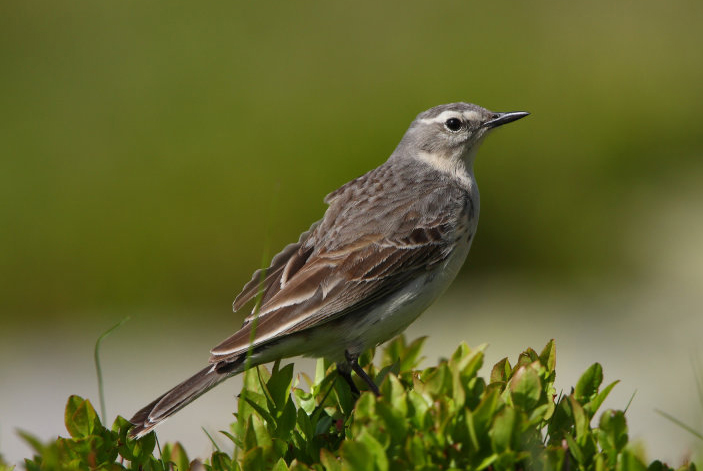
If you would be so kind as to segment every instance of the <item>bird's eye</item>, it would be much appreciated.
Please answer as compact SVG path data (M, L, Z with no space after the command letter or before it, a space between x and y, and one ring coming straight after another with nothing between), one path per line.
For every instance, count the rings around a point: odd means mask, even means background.
M457 118L448 118L450 119L446 120L444 124L447 129L452 132L456 132L462 129L463 124L461 120Z

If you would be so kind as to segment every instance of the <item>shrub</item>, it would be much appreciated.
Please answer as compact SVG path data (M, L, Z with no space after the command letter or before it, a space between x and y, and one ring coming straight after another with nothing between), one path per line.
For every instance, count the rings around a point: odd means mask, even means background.
M483 361L483 348L471 349L462 343L450 358L433 367L417 370L423 338L407 344L402 336L383 347L378 367L373 364L373 351L362 356L361 363L383 392L379 398L366 391L357 398L331 365L320 359L313 381L303 374L294 380L292 365L254 368L246 373L232 429L221 432L236 445L232 455L216 450L206 462L190 461L180 444L168 445L155 457L156 436L152 433L137 441L126 438L130 423L118 416L111 429L104 428L89 401L71 395L66 406L65 423L70 436L45 445L25 434L37 455L25 461L28 471L53 469L160 470L174 469L239 470L459 470L670 470L668 466L656 460L648 465L629 447L627 424L623 410L605 410L596 418L599 408L616 383L602 387L602 367L597 363L588 368L568 395L557 395L554 388L556 351L552 340L538 353L528 347L513 365L506 358L495 364L488 380L477 375ZM694 464L684 464L679 470L695 470Z

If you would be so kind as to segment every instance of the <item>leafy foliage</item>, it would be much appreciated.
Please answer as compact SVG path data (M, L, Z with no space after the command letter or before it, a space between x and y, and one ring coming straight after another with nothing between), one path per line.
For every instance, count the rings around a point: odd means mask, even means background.
M602 387L603 373L599 363L587 369L569 395L557 396L554 387L556 355L553 340L539 353L529 348L520 355L514 365L504 358L493 367L488 382L477 375L483 361L483 348L471 349L462 343L449 359L424 370L416 370L424 338L407 344L401 336L383 348L379 368L372 363L373 351L363 356L361 363L380 387L381 398L365 391L357 398L331 365L319 360L314 381L301 374L308 387L302 389L294 377L292 365L281 367L277 362L270 373L263 366L247 371L232 429L222 432L236 445L232 456L217 450L205 463L190 461L180 444L166 445L158 458L154 454L156 439L152 433L136 441L126 438L130 424L119 416L110 430L104 427L89 401L71 395L66 406L65 423L70 436L45 445L25 434L37 454L26 462L27 471L54 469L159 470L181 469L232 470L358 470L379 471L402 470L505 470L522 469L547 470L671 470L658 460L648 466L628 445L628 431L624 411L606 410L595 420L599 408L616 383ZM684 464L679 470L695 470L694 464Z

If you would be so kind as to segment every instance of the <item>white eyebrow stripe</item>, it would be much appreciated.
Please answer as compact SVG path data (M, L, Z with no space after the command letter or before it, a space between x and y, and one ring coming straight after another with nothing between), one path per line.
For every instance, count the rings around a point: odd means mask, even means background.
M475 111L466 111L462 113L464 117L467 121L479 121L483 119L480 113L479 113Z
M456 111L450 110L446 110L441 113L437 116L432 118L425 118L420 121L423 123L443 123L448 119L452 117L459 117L463 115Z
M467 121L477 121L481 119L481 117L479 113L475 111L469 110L463 112L459 112L454 110L446 110L441 113L437 116L433 118L425 118L420 120L420 122L428 124L431 123L444 123L448 119L454 117L463 117Z

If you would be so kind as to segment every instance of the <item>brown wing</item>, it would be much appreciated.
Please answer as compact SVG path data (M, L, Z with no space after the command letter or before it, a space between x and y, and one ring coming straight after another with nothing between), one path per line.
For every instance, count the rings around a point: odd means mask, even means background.
M273 258L270 266L266 269L260 269L254 272L251 279L244 287L233 303L233 311L237 311L247 303L256 297L260 293L264 293L260 302L264 305L277 290L305 264L312 251L312 247L305 247L306 242L310 235L320 223L319 221L311 226L309 230L301 234L297 243L289 244ZM245 325L253 319L251 315L244 320Z
M305 232L300 237L297 243L290 244L274 257L269 267L264 270L257 270L233 303L233 310L237 311L250 301L256 298L257 294L262 293L260 304L264 305L295 276L300 269L307 264L313 254L325 251L337 250L341 247L349 248L366 246L369 242L380 240L382 231L368 215L372 201L364 196L370 186L376 186L375 190L384 190L379 186L391 177L388 167L383 165L358 178L347 183L325 197L325 201L329 206L322 220L316 222ZM395 198L384 205L387 212L402 210L402 205L411 204L416 195L409 195L413 198ZM255 307L251 315L245 319L244 325L250 322L257 311ZM416 216L407 221L410 225L418 223ZM352 227L360 218L366 223ZM387 219L382 212L381 219Z
M334 252L329 252L308 258L305 264L251 316L240 330L213 349L211 361L215 362L238 356L252 346L250 342L252 320L258 315L253 346L260 345L280 336L297 332L326 322L374 303L416 278L420 274L432 269L447 258L451 250L440 228L415 229L414 235L425 242L379 240Z
M343 186L325 199L330 205L323 219L301 236L298 243L289 245L273 259L271 265L265 272L257 271L233 304L236 311L259 293L263 293L259 308L255 307L241 329L212 350L212 363L233 358L249 349L253 318L258 318L253 346L324 323L378 301L447 258L458 235L454 231L459 217L465 214L468 195L456 187L421 180L437 178L427 172L419 173L408 167L407 176L384 165ZM417 191L400 191L409 185L417 186Z

